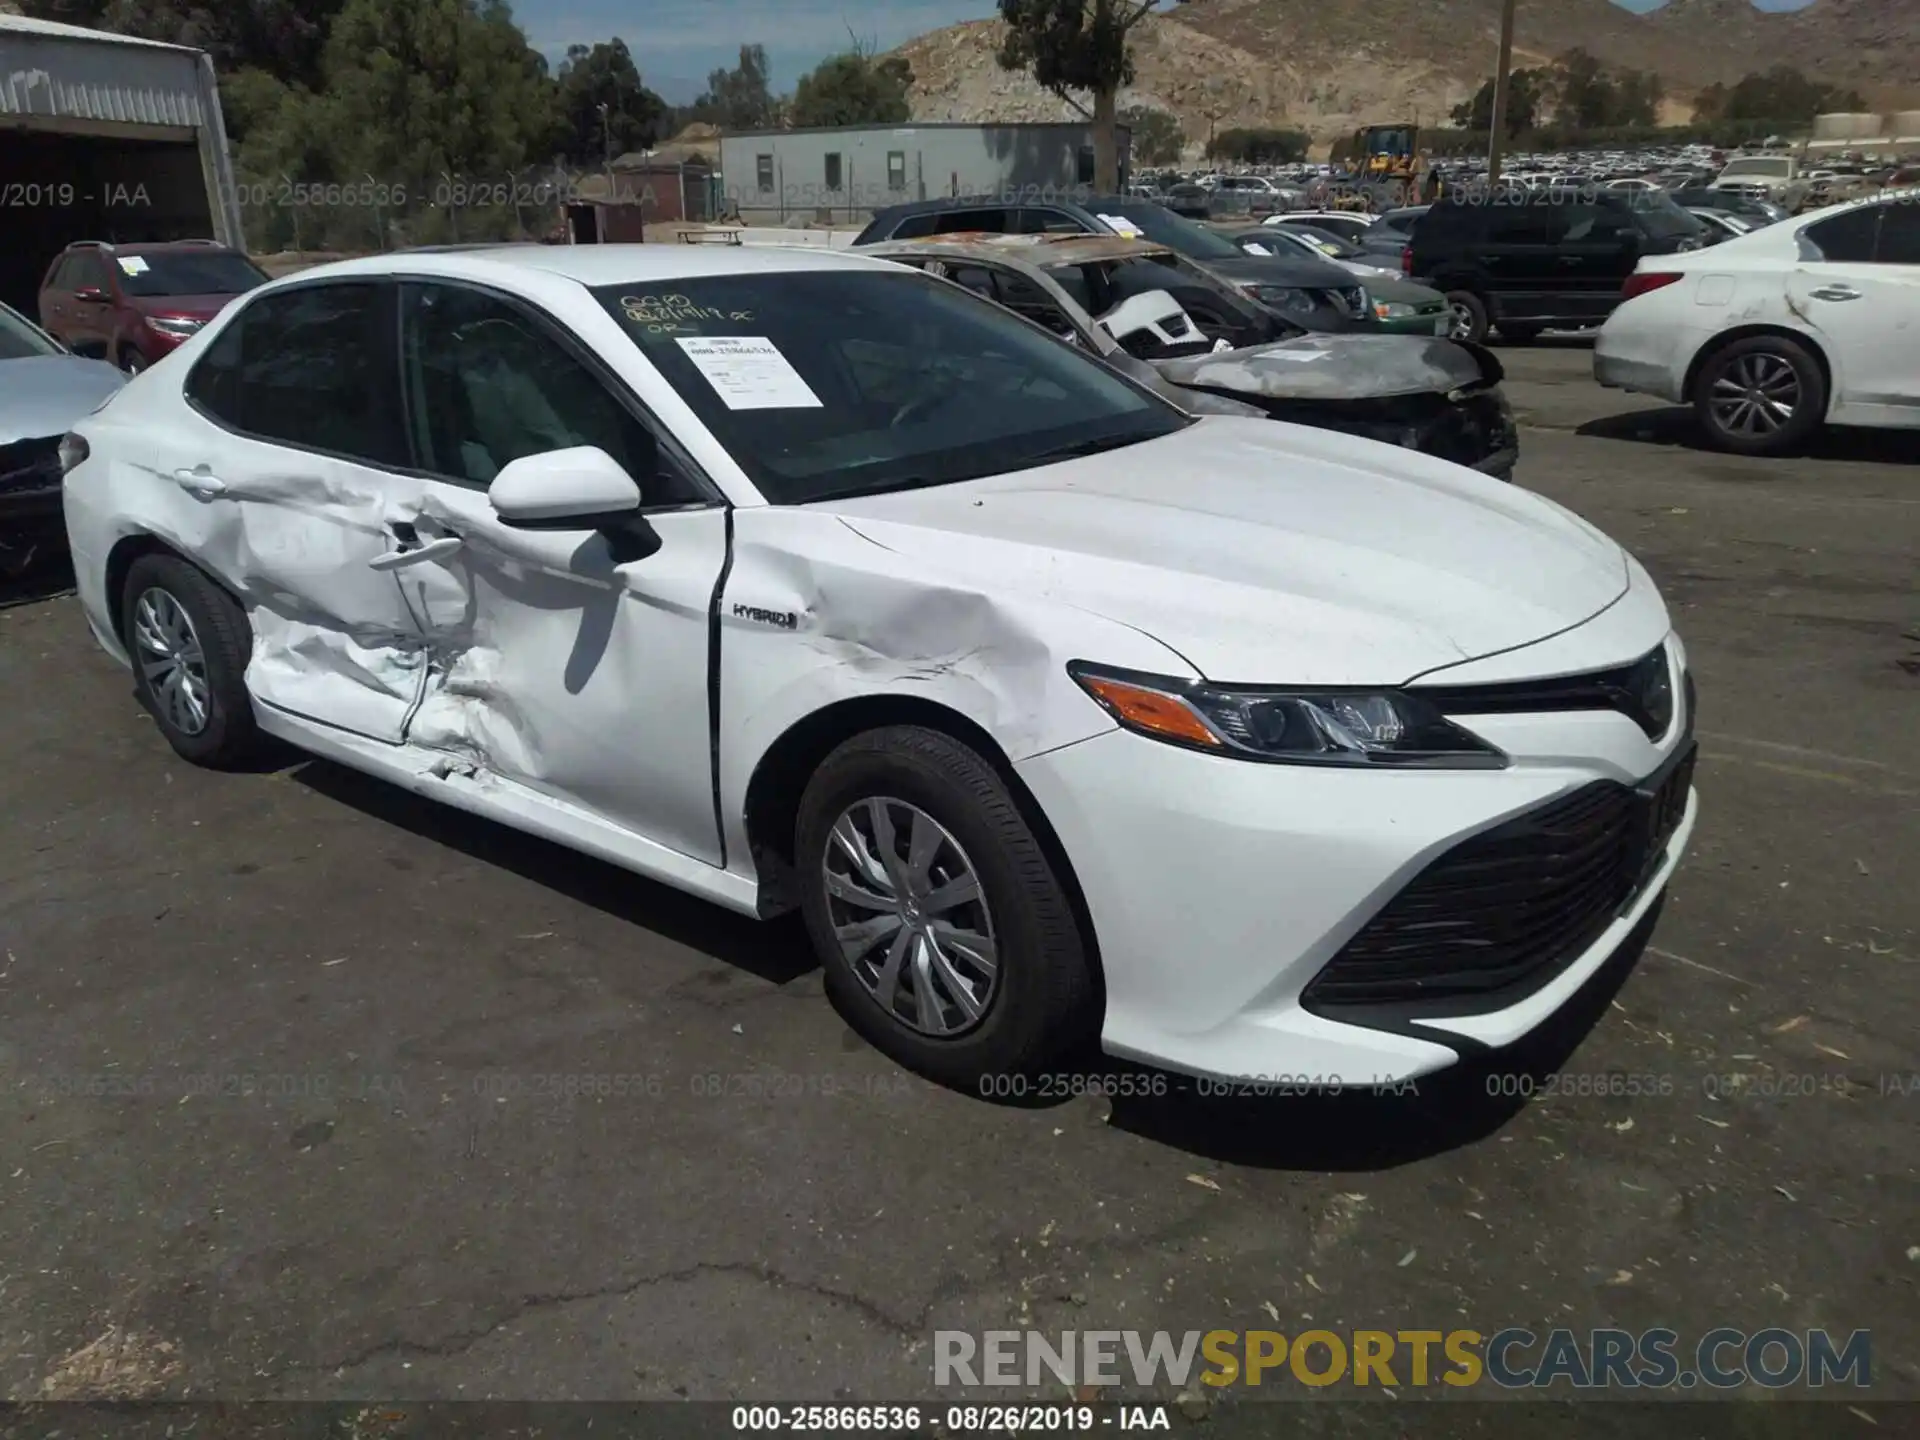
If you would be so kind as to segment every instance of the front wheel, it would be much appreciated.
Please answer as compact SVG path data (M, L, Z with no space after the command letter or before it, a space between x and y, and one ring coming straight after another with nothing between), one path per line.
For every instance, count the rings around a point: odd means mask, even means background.
M1695 414L1708 440L1719 448L1739 454L1766 456L1783 454L1802 446L1824 423L1828 387L1818 362L1802 345L1782 335L1757 335L1729 344L1708 357L1695 379Z
M129 349L122 352L120 368L129 376L136 376L144 372L148 367L148 362L137 350Z
M976 752L944 732L901 725L855 735L829 755L808 783L799 811L795 844L804 918L831 992L848 1021L878 1048L919 1072L959 1088L982 1086L996 1075L1030 1075L1096 1036L1099 1018L1092 968L1073 908L1056 870L1001 775Z
M1484 344L1490 328L1490 318L1484 302L1473 291L1451 291L1445 296L1450 318L1449 332L1450 338Z

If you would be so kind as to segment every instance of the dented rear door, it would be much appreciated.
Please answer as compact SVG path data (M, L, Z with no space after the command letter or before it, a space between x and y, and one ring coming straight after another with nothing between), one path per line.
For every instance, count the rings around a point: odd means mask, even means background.
M179 423L154 427L147 460L157 481L146 523L218 576L245 606L253 636L246 681L257 703L389 744L400 742L425 676L424 636L389 565L397 552L412 545L424 481L403 472L406 454L392 378L393 285L357 281L315 283L269 293L250 302L196 361L185 383L185 411Z

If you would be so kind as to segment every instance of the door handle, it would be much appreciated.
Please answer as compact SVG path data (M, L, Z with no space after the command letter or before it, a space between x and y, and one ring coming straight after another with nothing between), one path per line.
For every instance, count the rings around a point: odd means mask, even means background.
M181 469L173 472L173 479L183 489L199 498L210 499L226 493L228 487L225 482L213 475L204 466L193 469Z
M1812 298L1825 301L1847 301L1861 298L1862 292L1846 285L1830 285L1813 289L1810 293Z
M1558 257L1558 264L1562 266L1571 266L1583 263L1586 257L1577 255L1562 255Z
M388 552L369 561L369 568L378 571L392 571L438 560L460 549L463 542L458 536L444 536L417 545Z

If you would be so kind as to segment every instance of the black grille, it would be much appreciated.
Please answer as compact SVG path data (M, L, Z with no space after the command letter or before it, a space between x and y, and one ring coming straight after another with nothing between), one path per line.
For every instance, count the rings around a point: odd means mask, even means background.
M1542 987L1583 952L1642 889L1660 861L1684 810L1694 765L1691 741L1683 753L1641 789L1598 781L1468 839L1430 864L1359 931L1306 987L1302 1002L1312 1011L1390 1010L1399 1015L1502 1009Z
M1632 663L1605 671L1503 684L1449 687L1421 687L1418 692L1448 715L1536 713L1612 709L1628 716L1653 740L1661 740L1672 725L1675 706L1670 663L1664 644ZM1691 702L1686 709L1691 724Z
M59 457L60 436L22 441L0 448L0 495L14 496L59 489L62 479Z

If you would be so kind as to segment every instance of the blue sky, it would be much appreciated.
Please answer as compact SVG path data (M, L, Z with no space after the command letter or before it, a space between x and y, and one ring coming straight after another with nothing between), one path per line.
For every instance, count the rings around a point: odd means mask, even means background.
M776 87L783 90L825 56L847 48L850 30L862 43L886 50L916 35L961 21L985 18L997 13L996 0L513 0L516 16L532 42L557 62L568 45L622 36L634 54L645 81L672 101L683 104L702 88L709 70L734 63L740 43L757 41L767 47ZM1761 9L1798 10L1813 0L1755 0ZM1655 8L1666 0L1614 0L1639 12Z

